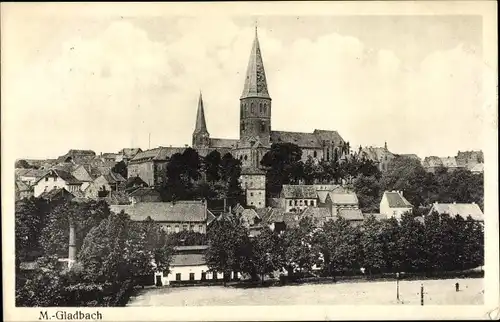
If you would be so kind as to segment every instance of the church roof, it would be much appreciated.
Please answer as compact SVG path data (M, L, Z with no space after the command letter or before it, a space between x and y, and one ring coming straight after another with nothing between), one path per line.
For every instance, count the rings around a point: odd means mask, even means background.
M202 95L200 91L199 97L197 114L196 119L195 129L194 132L197 133L206 133L208 134L205 117L203 102Z
M272 143L278 143L283 142L296 144L298 146L302 148L316 148L320 147L320 143L315 135L311 133L298 132L276 131L271 131L270 138Z
M210 147L213 148L234 148L237 146L238 140L236 139L227 139L215 138L211 138L210 141Z
M337 131L321 130L315 129L313 133L318 139L320 142L324 141L328 141L332 142L337 146L343 143L344 141Z
M241 98L253 97L257 97L270 98L268 91L266 77L257 33L257 27L255 30L255 36L251 52L247 69L243 92L242 93Z

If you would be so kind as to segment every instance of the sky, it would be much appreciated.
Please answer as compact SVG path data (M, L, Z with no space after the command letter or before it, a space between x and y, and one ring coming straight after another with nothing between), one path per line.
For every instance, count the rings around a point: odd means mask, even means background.
M125 147L183 146L191 143L199 91L203 92L206 120L211 137L239 138L239 103L256 24L272 103L272 130L311 132L315 129L335 130L354 147L387 145L393 153L414 153L420 156L454 156L458 151L483 149L484 139L482 130L491 114L491 94L484 82L495 82L495 76L483 60L482 16L376 16L372 15L310 16L181 16L165 15L147 16L31 15L23 19L11 13L2 20L2 77L6 84L2 107L11 113L2 116L3 125L18 134L11 141L17 148L19 158L54 158L72 149L91 149L98 152L116 152Z

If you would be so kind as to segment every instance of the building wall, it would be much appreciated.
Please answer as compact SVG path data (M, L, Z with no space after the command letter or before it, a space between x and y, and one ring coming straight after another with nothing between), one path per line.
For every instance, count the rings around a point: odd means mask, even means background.
M128 178L138 176L150 186L153 186L155 182L154 173L155 175L154 166L154 162L152 161L145 161L147 162L129 163L127 168L128 170Z
M284 198L285 200L285 210L286 212L297 211L301 211L308 207L312 206L313 207L317 207L317 199L294 199Z
M265 187L266 183L264 174L249 174L245 175L242 175L240 179L242 189L245 191L247 206L254 206L257 208L261 208L265 207L265 198L266 192Z
M36 177L24 176L19 176L19 180L23 181L24 182L30 186L32 186L37 179Z
M161 276L163 285L168 285L172 282L175 282L178 273L181 274L181 281L190 281L190 273L194 273L194 281L200 281L202 277L202 273L205 272L207 280L213 280L214 273L219 281L223 279L223 273L216 273L208 272L209 269L207 265L194 265L192 266L174 266L170 267L170 272L166 277L162 272L158 272L154 275ZM234 274L232 272L231 277L234 277Z
M263 208L266 206L265 203L265 189L247 189L246 192L246 200L247 206L253 206L256 208Z
M251 98L247 98L241 99L240 106L240 139L246 139L252 137L258 138L265 145L269 145L270 140L271 122L271 100L267 98L261 98L253 97Z
M52 190L58 188L64 188L70 192L72 192L80 190L80 184L76 185L68 185L65 181L58 177L45 177L40 180L34 187L34 196L36 197L40 196L43 192Z
M387 216L388 218L393 217L399 220L400 220L402 215L407 212L411 212L412 211L412 207L394 208L390 208L386 199L387 198L383 198L381 201L380 206L380 213Z
M206 233L206 222L159 222L160 226L162 227L164 231L168 233L172 233L189 230L195 232Z

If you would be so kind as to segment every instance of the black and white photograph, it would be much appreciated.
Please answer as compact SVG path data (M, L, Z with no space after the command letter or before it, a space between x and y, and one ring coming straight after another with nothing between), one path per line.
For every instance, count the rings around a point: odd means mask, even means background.
M352 317L416 318L429 307L438 311L426 317L498 318L498 143L496 3L492 1L460 2L387 2L291 3L112 3L2 3L2 213L4 304L7 321L78 320L334 319ZM350 307L348 316L334 308ZM365 307L379 307L371 316ZM315 315L318 307L331 307Z

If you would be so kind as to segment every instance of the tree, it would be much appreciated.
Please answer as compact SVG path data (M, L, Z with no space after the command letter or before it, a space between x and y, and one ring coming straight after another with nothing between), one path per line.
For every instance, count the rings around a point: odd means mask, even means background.
M67 256L68 252L69 234L69 224L71 219L76 225L76 245L77 251L80 249L84 239L88 232L94 227L98 225L101 221L109 216L110 212L109 208L106 202L102 201L93 201L81 202L69 201L59 204L52 208L47 217L47 222L41 233L40 243L44 250L46 255L50 255Z
M271 195L278 195L283 184L288 184L292 182L296 182L300 179L304 177L301 160L302 152L300 148L296 144L290 143L273 143L270 150L264 156L261 162L261 164L267 168L266 177L266 191Z
M84 268L84 277L85 281L104 283L108 282L117 283L133 280L146 275L151 275L156 270L168 272L172 251L166 242L165 236L161 231L160 227L150 219L143 223L132 222L129 216L122 211L120 214L111 214L98 225L92 229L86 237L81 250L78 255L78 260Z
M264 283L264 276L276 270L280 270L283 266L280 244L281 241L277 233L273 232L267 225L261 232L258 237L252 240L252 260L256 273L260 275L261 282Z
M114 165L111 170L113 172L119 174L124 178L128 178L128 172L126 163L122 160Z
M215 150L215 151L210 152L204 159L204 171L206 176L206 180L209 182L215 182L219 180L220 180L221 164L221 156L219 152Z
M321 252L323 255L325 268L329 275L333 275L353 270L359 267L360 251L359 243L360 233L358 228L353 226L346 220L342 217L337 218L339 219L327 221L322 228L323 236L321 240Z
M248 233L238 220L232 217L221 220L218 220L212 223L210 228L207 233L208 242L208 246L205 256L210 271L214 272L222 272L227 277L233 271L246 272L252 274L252 265L250 265L251 257L251 249L249 248L250 242L249 243ZM224 278L224 285L226 285L226 278Z
M384 247L384 228L383 224L376 220L373 216L369 216L364 222L362 226L362 231L360 237L360 250L362 254L360 265L366 269L370 275L374 272L380 272L385 268Z
M299 225L285 230L282 237L283 239L284 251L283 258L284 266L287 271L289 276L291 276L298 271L306 273L311 272L313 265L318 262L319 253L317 248L313 241L314 235L314 225L312 219L308 217L304 217L299 221Z
M181 246L206 245L207 241L206 234L197 232L190 231L186 231L182 231L168 234L167 239L167 243L173 246Z
M15 241L16 264L16 268L22 260L31 260L33 256L32 255L40 252L39 238L42 229L45 224L46 207L43 199L30 198L28 199L22 199L16 202L15 207Z
M374 213L378 211L381 195L381 189L379 181L377 180L375 176L366 176L361 174L356 177L353 183L353 187L359 201L359 206L362 212L367 213Z
M427 237L426 232L427 222L425 225L425 230L423 224L408 213L402 215L400 223L400 230L398 242L400 247L399 258L401 259L400 266L402 271L407 272L416 272L424 270L427 266L430 260L428 250L429 243L433 243Z

